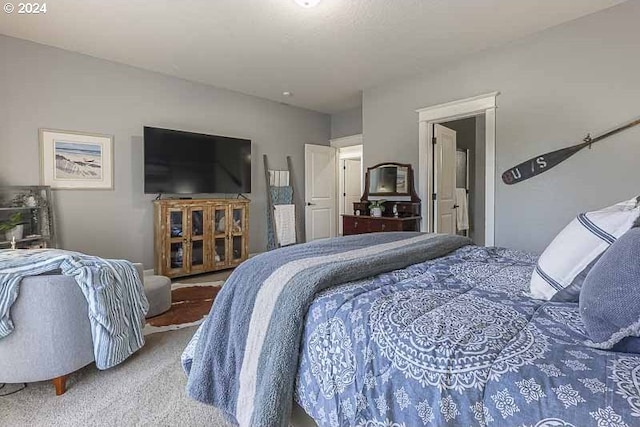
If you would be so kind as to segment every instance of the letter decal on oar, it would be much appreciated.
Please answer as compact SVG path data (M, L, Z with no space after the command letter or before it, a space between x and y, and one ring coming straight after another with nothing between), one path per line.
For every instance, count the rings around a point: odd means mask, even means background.
M506 171L502 176L503 181L507 184L514 184L525 180L542 173L552 168L570 157L583 148L589 145L589 143L582 143L582 144L548 153L528 160Z

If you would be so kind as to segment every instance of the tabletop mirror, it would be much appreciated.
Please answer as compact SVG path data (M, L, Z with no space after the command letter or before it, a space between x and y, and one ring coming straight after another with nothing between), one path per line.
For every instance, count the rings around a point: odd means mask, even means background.
M376 198L383 198L394 197L394 199L406 198L406 200L419 201L414 185L414 177L413 170L410 164L404 164L389 162L376 165L367 169L365 180L365 191L362 198L363 201L371 198L372 196Z

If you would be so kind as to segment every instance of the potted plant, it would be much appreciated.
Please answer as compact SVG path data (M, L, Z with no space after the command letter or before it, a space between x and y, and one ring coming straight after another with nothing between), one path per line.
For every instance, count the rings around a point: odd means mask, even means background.
M382 199L383 200L377 200L371 201L369 205L371 216L376 217L381 217L385 209L384 204L387 201Z
M16 240L19 240L23 238L24 226L22 219L22 212L17 212L9 217L9 219L3 222L0 222L0 233L5 233L7 240L11 240L15 237Z

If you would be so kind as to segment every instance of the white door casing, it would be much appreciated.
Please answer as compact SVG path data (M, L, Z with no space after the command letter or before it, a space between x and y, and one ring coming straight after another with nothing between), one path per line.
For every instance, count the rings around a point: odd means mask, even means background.
M456 234L457 220L455 205L456 197L456 131L435 123L434 128L435 143L434 150L435 155L434 162L434 173L436 196L434 215L435 221L435 229L437 233L448 234Z
M496 99L500 92L494 92L428 107L417 110L419 127L419 146L418 193L422 200L429 200L434 190L431 177L432 151L433 124L484 114L485 120L485 220L485 246L491 246L495 245L495 197L496 175ZM422 229L432 233L433 225L430 219L433 211L431 203L422 203Z
M305 144L305 229L307 242L318 239L336 236L336 151L335 147Z

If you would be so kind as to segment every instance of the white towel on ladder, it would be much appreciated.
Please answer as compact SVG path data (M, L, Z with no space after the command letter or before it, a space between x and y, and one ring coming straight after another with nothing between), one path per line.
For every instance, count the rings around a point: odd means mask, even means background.
M274 205L274 215L276 235L280 246L285 246L296 243L295 212L295 204L285 204L283 205Z
M456 188L456 203L458 206L456 210L457 220L457 231L469 230L469 220L468 197L467 192L465 188Z
M269 170L269 185L271 186L278 187L289 186L289 171L285 170L284 171L276 170Z

